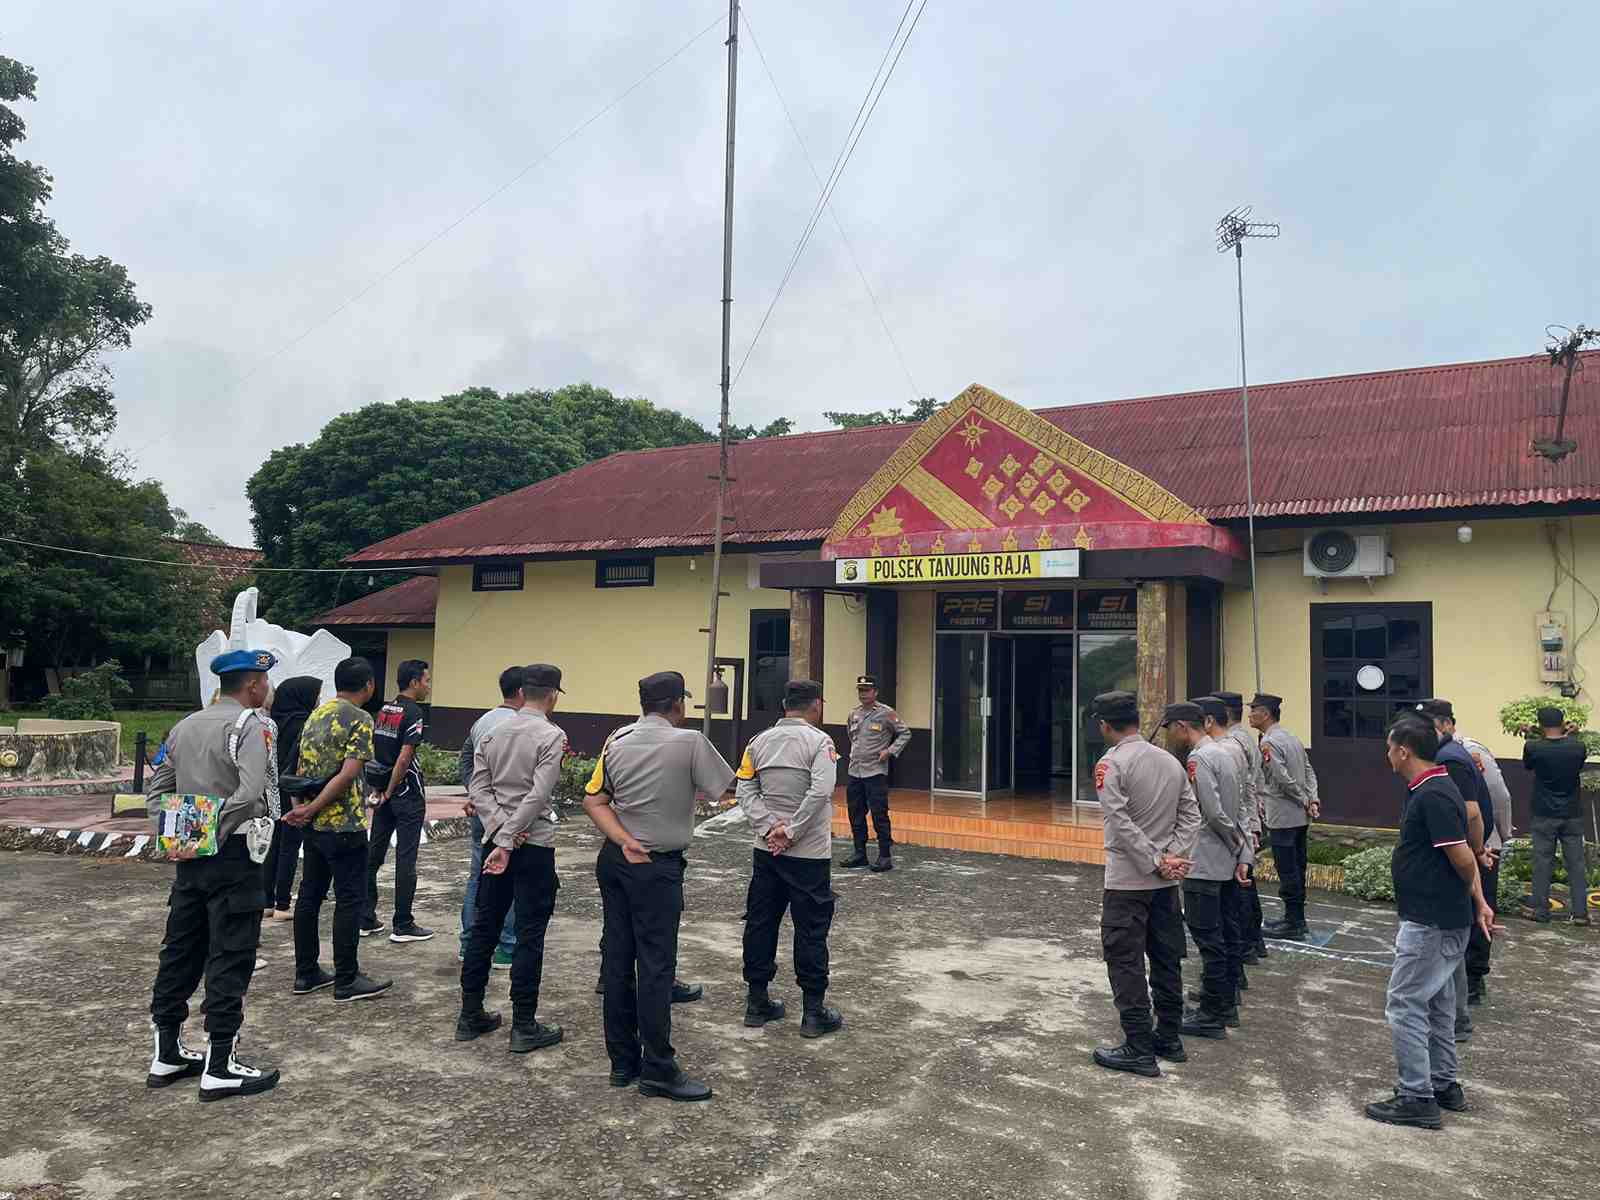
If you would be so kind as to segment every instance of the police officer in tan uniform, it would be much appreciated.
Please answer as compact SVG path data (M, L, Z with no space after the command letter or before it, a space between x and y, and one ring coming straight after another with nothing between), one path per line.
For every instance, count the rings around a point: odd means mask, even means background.
M1228 713L1228 735L1241 749L1246 759L1247 769L1243 782L1241 801L1247 813L1247 824L1253 851L1260 851L1262 838L1261 801L1261 753L1256 737L1244 722L1242 694L1224 691L1213 694L1226 705ZM1248 871L1249 884L1240 889L1242 908L1242 931L1246 945L1243 962L1247 965L1260 961L1269 955L1262 933L1263 917L1259 888L1255 883L1253 862Z
M1265 935L1291 940L1305 940L1310 936L1305 917L1308 824L1319 815L1316 777L1303 743L1280 724L1282 697L1261 692L1250 701L1250 724L1260 732L1263 779L1264 816L1279 882L1279 894L1284 906L1284 917L1263 925Z
M685 1101L709 1100L712 1088L680 1069L671 1042L671 998L683 901L684 853L693 836L696 793L721 798L735 773L700 731L683 728L688 693L681 673L660 672L638 681L642 718L615 731L604 745L586 789L585 810L606 839L595 864L604 913L602 981L606 1047L611 1061L610 1085L623 1088L637 1082L640 1094Z
M1120 1046L1096 1048L1092 1057L1099 1067L1158 1077L1157 1056L1176 1062L1187 1061L1181 1038L1183 1011L1181 962L1186 946L1179 887L1190 869L1201 818L1196 798L1184 769L1171 754L1144 740L1139 731L1137 698L1130 692L1108 692L1095 697L1091 708L1108 748L1095 767L1095 784L1104 815L1105 876L1102 921L1103 953L1125 1040ZM1156 1018L1152 1029L1152 993Z
M776 973L776 953L782 916L787 908L794 926L793 952L795 973L803 995L802 1037L816 1038L840 1029L844 1020L838 1010L823 1003L829 979L828 935L836 901L830 885L831 817L838 755L831 737L821 730L823 703L821 684L810 680L792 680L785 689L783 719L751 740L737 773L737 800L756 833L752 876L747 896L743 947L745 979L749 988L744 1025L758 1028L785 1015L785 1005L769 996L769 985Z
M912 733L893 708L879 702L877 677L863 674L857 678L858 705L847 717L847 736L850 746L847 773L847 806L854 844L854 855L840 865L848 869L867 867L867 814L870 809L879 847L878 857L870 869L881 872L893 869L888 789L889 760L903 752Z

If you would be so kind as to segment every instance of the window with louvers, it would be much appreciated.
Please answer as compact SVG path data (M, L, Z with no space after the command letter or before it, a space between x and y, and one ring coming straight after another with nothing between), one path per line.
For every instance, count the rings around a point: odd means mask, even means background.
M473 569L473 591L511 591L522 590L524 585L524 575L523 564L519 562L504 564L476 564Z
M654 560L650 558L598 560L596 564L596 588L645 587L654 586Z

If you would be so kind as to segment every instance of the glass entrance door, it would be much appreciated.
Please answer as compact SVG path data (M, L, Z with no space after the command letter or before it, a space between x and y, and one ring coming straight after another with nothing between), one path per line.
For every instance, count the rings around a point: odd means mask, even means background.
M984 753L986 674L986 633L943 633L936 636L934 729L934 790L980 793L984 790Z
M990 634L988 647L986 757L987 772L985 784L985 795L1011 791L1013 787L1015 708L1014 684L1016 639Z

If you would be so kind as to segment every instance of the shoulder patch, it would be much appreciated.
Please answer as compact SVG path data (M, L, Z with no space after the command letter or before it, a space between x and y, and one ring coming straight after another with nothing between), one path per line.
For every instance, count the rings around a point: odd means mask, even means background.
M1485 768L1482 756L1476 751L1472 751L1471 757L1476 767L1481 773L1485 772Z
M1094 782L1096 790L1103 790L1109 769L1109 764L1103 759L1096 763L1094 770Z
M747 780L755 778L756 772L751 755L748 748L742 757L740 765L736 773L737 778Z
M1271 761L1272 757L1271 748L1271 743L1267 741L1263 740L1260 745L1261 754L1264 761Z
M1186 772L1192 784L1197 780L1197 759L1192 753L1186 761Z

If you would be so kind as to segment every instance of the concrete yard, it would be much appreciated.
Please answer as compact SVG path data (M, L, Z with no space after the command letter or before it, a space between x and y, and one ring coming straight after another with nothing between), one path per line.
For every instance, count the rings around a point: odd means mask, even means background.
M451 1039L457 995L456 928L467 851L459 840L424 846L417 914L442 935L427 944L362 943L363 969L399 981L391 997L359 1006L291 996L290 929L269 926L247 1008L245 1057L283 1069L282 1084L266 1097L198 1106L192 1085L146 1091L147 1007L170 870L142 862L17 852L0 858L0 1193L101 1197L669 1197L1094 1197L1106 1200L1252 1196L1564 1198L1592 1195L1600 1161L1600 1061L1593 1032L1600 1007L1600 935L1512 920L1462 1073L1474 1109L1435 1133L1381 1127L1362 1117L1361 1103L1389 1091L1394 1076L1382 1005L1394 912L1315 892L1310 915L1327 947L1275 952L1252 972L1243 1027L1226 1042L1190 1041L1191 1061L1152 1081L1097 1070L1088 1054L1117 1033L1098 945L1099 868L909 848L893 874L834 873L841 899L832 940L835 988L846 1031L812 1043L797 1037L799 997L783 949L776 989L797 1015L759 1032L741 1027L740 916L751 851L742 828L717 819L692 849L680 976L705 983L706 999L674 1010L680 1060L718 1089L710 1104L678 1105L607 1087L596 980L599 903L592 870L597 838L581 816L561 827L558 853L563 886L550 932L541 1017L566 1026L565 1044L521 1058L506 1054L503 1033L464 1046ZM505 1010L506 975L495 973L490 1001Z

